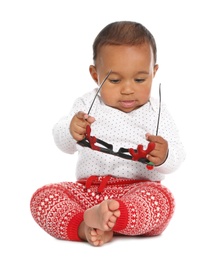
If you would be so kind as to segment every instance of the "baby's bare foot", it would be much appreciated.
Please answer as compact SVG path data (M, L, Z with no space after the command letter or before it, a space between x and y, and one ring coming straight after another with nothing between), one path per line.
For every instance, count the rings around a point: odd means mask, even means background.
M118 201L114 200L107 200L103 201L99 204L85 211L84 216L84 221L87 226L98 230L105 231L110 231L114 226L118 217L120 216L119 203Z
M89 227L85 225L85 233L86 239L91 245L96 246L101 246L106 243L112 240L113 235L113 231L103 231L98 229L94 229Z

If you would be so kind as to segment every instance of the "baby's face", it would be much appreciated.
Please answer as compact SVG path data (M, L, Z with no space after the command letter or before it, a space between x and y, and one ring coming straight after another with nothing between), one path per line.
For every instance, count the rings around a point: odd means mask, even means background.
M158 68L158 65L154 65L153 54L151 47L147 44L136 46L131 46L121 45L123 46L108 45L101 47L96 60L96 66L91 66L90 69L91 74L98 84L102 82L107 73L112 70L110 75L100 91L101 98L106 105L107 105L125 112L130 112L138 108L148 102L150 95L153 77L154 77Z

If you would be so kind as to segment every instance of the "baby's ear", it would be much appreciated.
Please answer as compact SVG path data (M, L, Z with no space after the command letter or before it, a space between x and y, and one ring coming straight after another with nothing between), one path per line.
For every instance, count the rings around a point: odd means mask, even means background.
M154 67L153 77L155 77L157 71L159 67L159 65L157 64L155 64Z
M97 73L96 68L94 65L90 65L89 70L90 74L94 81L98 84L98 77Z

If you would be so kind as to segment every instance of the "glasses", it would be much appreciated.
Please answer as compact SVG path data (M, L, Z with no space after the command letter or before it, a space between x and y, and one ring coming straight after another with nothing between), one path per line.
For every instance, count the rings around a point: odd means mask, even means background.
M151 171L154 167L154 164L147 159L146 156L155 148L155 144L154 142L150 142L147 147L148 148L144 149L143 145L139 144L136 149L130 148L125 148L121 147L116 153L113 149L113 145L106 142L93 136L91 136L91 129L90 125L87 125L86 130L85 138L83 140L76 142L81 146L90 148L93 150L113 155L121 158L140 162L144 164L146 164L146 168ZM161 84L159 84L159 107L157 123L156 131L156 135L158 135L159 125L161 110ZM100 90L112 71L110 70L102 82L92 102L87 114L89 115L96 98Z

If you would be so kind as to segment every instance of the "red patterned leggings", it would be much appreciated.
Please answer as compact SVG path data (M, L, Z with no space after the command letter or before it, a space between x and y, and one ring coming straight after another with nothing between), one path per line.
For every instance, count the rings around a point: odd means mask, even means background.
M46 185L36 191L31 198L30 207L32 215L36 222L48 233L52 236L59 239L79 241L78 232L79 225L83 220L83 215L85 210L107 199L113 199L119 201L121 215L117 220L116 224L113 229L115 233L131 236L141 235L146 236L153 236L161 234L167 226L174 212L174 199L169 190L158 182L131 180L120 178L116 178L108 176L102 177L91 176L90 178L81 180L75 183L69 182L65 182L54 184Z

